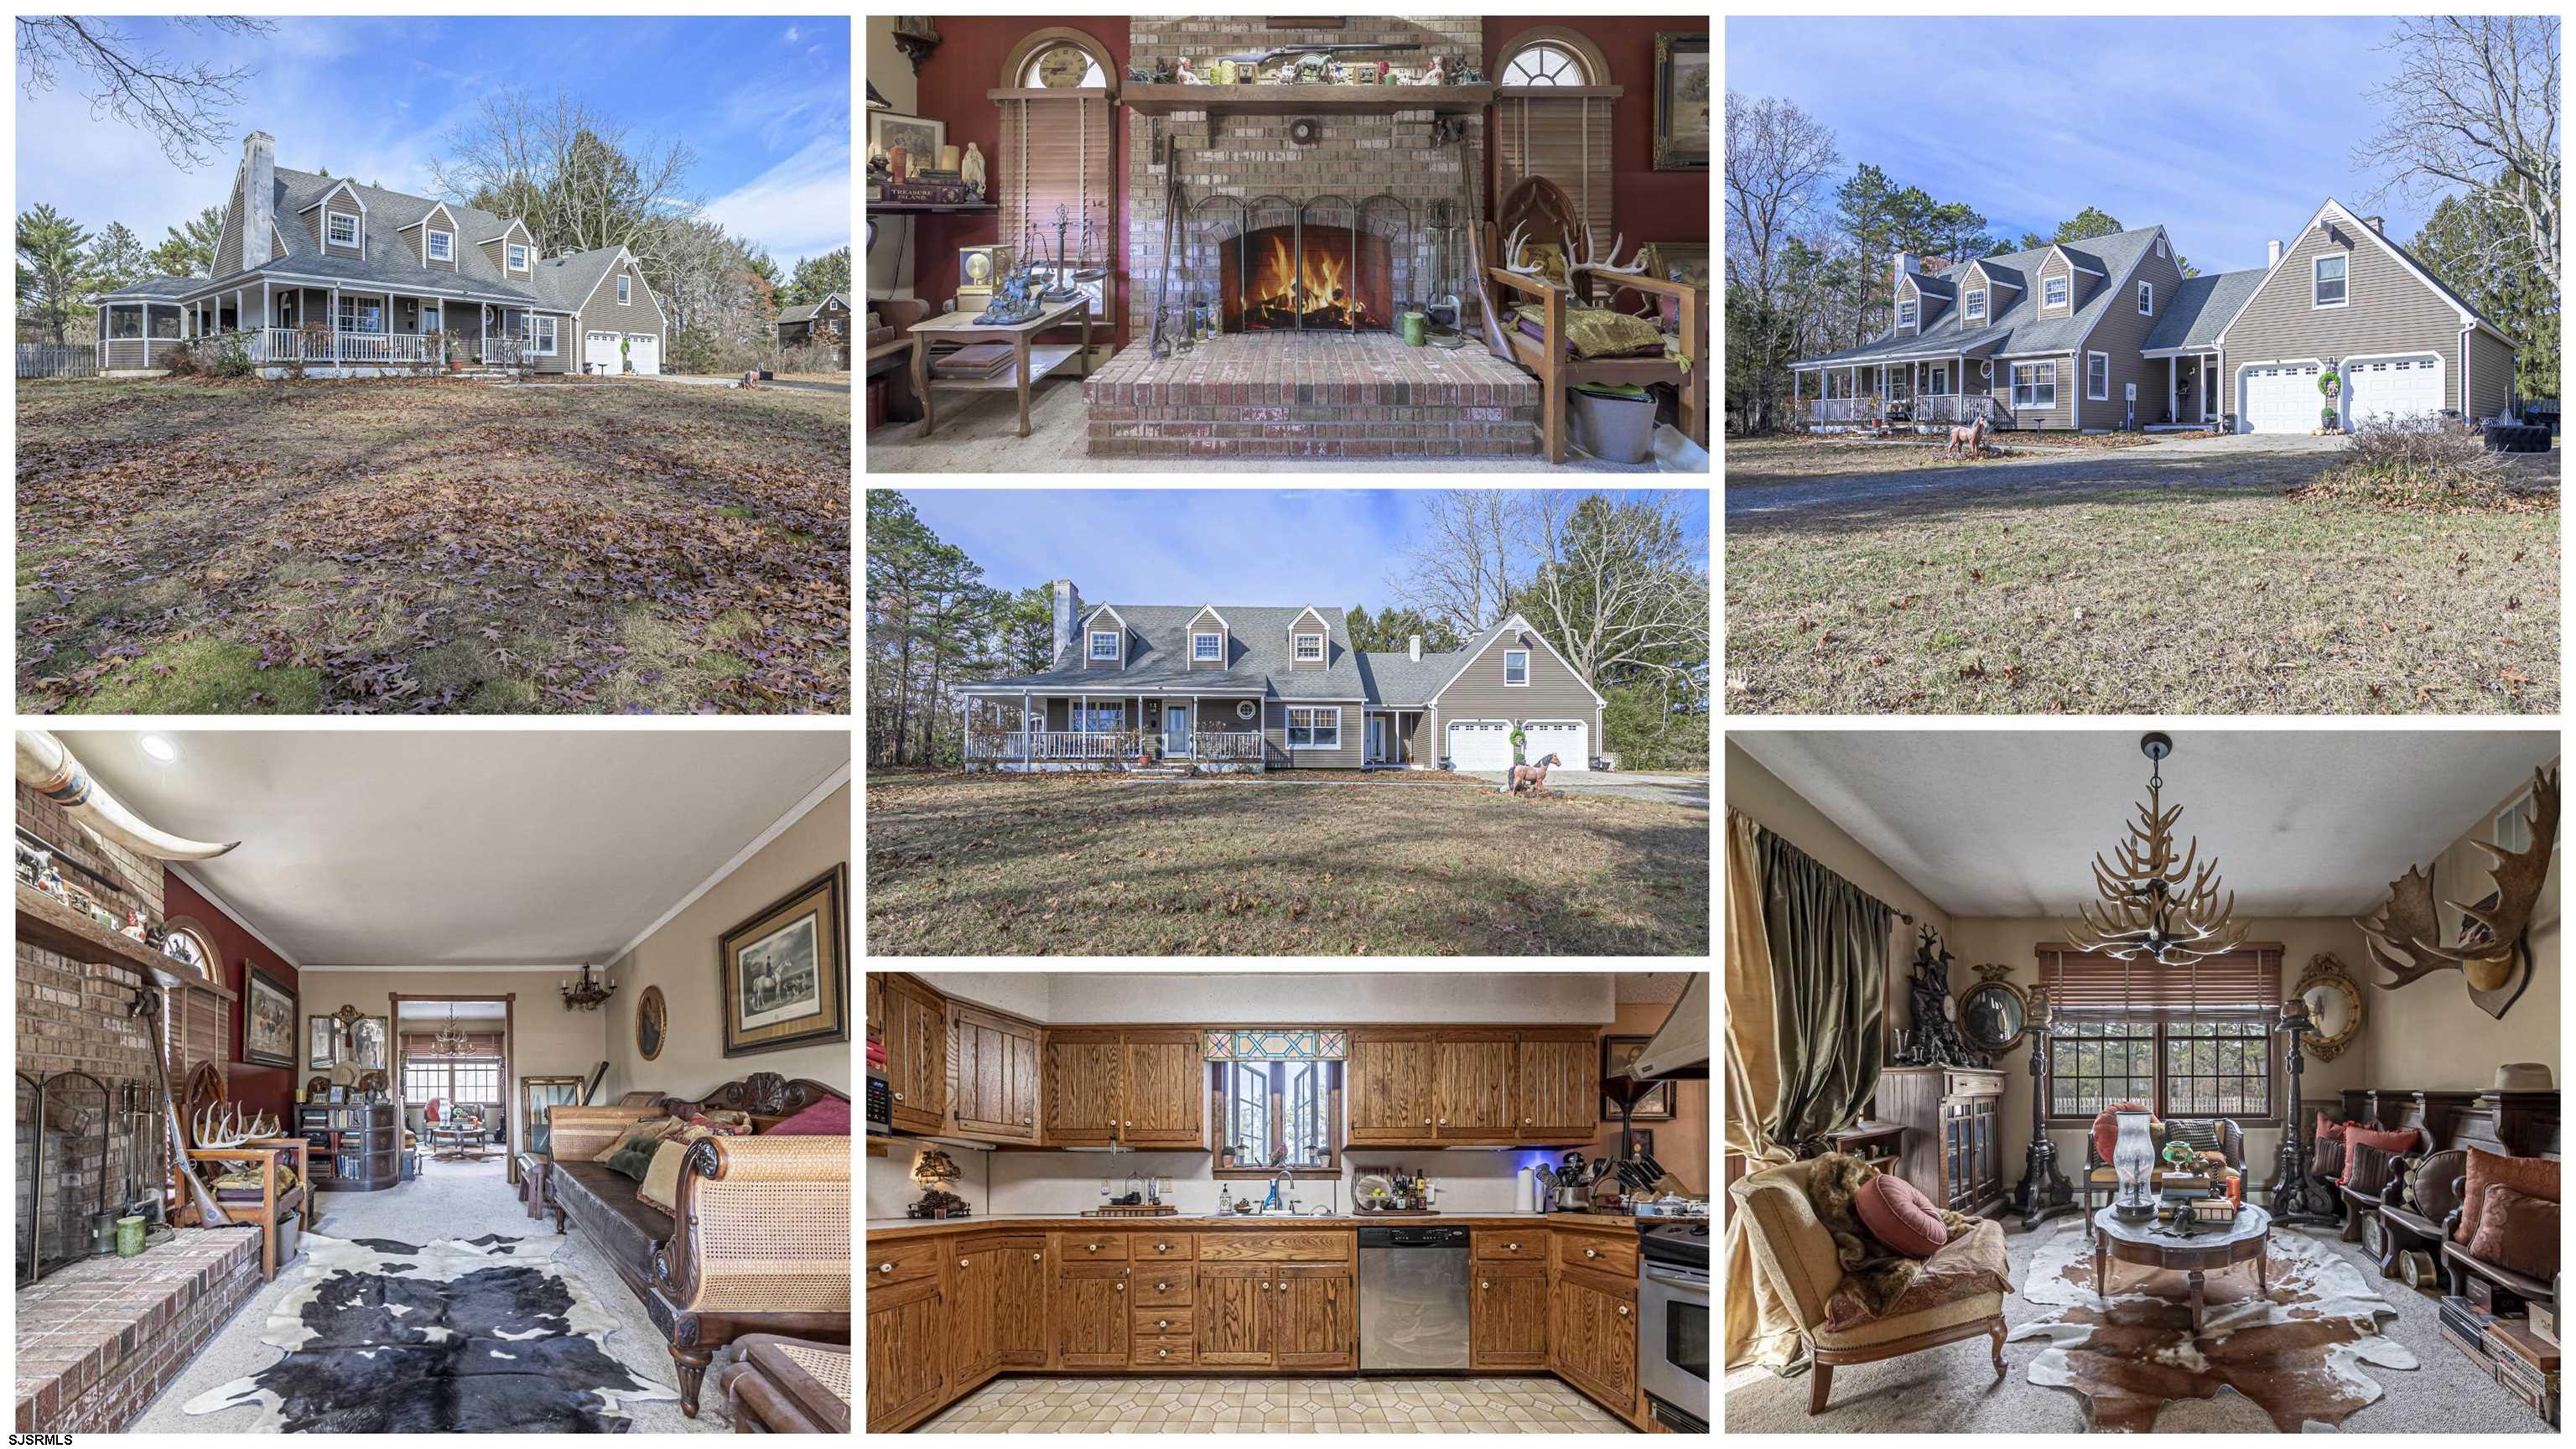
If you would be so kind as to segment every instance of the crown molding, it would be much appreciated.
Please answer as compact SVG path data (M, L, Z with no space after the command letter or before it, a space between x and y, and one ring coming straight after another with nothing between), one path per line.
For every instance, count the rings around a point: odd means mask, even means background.
M845 761L786 813L752 840L709 877L693 889L606 960L609 965L624 959L654 934L703 897L839 789L851 782L853 763Z
M177 862L164 860L163 865L167 871L178 876L199 896L222 912L228 920L267 947L289 966L301 973L305 968L295 957L251 924L246 915L216 892L198 875ZM168 914L165 900L164 915Z

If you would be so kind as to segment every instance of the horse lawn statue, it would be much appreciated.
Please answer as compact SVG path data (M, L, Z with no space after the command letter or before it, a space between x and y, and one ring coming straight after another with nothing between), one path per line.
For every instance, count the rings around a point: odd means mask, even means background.
M1508 794L1518 794L1525 786L1534 794L1543 789L1550 768L1560 763L1560 757L1553 753L1534 764L1514 765L1508 771L1503 791Z
M1981 416L1968 426L1955 426L1950 430L1944 450L1945 456L1962 456L1973 457L1981 455L1985 449L1985 440L1988 428L1987 420Z

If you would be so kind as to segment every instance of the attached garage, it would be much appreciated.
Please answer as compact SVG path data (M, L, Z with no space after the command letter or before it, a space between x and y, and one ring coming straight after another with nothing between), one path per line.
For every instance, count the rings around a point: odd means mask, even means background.
M2431 352L2389 357L2346 358L2341 366L2346 402L2344 411L2350 424L2375 419L2437 414L2444 410L2446 394L2441 355Z
M1580 720L1529 720L1521 725L1525 735L1524 758L1534 762L1553 754L1560 758L1556 770L1567 772L1583 772L1589 769L1588 725Z
M621 371L620 343L624 340L622 334L611 331L590 331L585 334L583 361L585 371L606 375L615 375Z
M660 335L645 333L628 333L625 338L629 345L628 358L634 372L640 375L658 375Z
M2240 369L2238 411L2243 431L2257 433L2310 432L2318 426L2324 398L2318 387L2322 364L2312 361L2248 366Z
M1457 720L1447 725L1447 752L1453 769L1460 772L1507 770L1512 762L1509 722L1494 720Z

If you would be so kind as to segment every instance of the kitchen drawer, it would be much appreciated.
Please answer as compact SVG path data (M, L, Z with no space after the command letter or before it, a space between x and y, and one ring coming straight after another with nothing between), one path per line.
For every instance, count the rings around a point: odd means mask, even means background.
M1195 1332L1192 1310L1188 1305L1173 1306L1139 1306L1132 1311L1132 1335L1139 1340L1151 1337L1194 1336Z
M1151 1265L1138 1265L1133 1275L1130 1291L1137 1306L1185 1306L1194 1303L1194 1280L1191 1265L1182 1264L1159 1269Z
M1472 1257L1482 1260L1519 1260L1545 1262L1550 1234L1546 1229L1480 1229L1472 1232Z
M1190 1366L1195 1364L1195 1340L1186 1336L1153 1337L1145 1335L1140 1327L1130 1346L1130 1365L1137 1368Z
M954 1242L936 1235L867 1244L864 1277L872 1291L938 1276L942 1257L954 1248Z
M1275 1232L1239 1231L1197 1234L1197 1251L1201 1261L1216 1262L1274 1261L1307 1262L1351 1262L1354 1256L1355 1234L1349 1230L1337 1231Z
M1194 1237L1187 1233L1137 1232L1129 1234L1128 1245L1131 1260L1140 1264L1153 1261L1168 1261L1183 1262L1194 1261L1196 1256Z
M1052 1235L1059 1263L1115 1261L1122 1262L1128 1259L1128 1241L1125 1234L1110 1232L1091 1232L1071 1233L1059 1232Z
M1638 1250L1636 1237L1587 1232L1568 1232L1555 1235L1555 1258L1560 1267L1584 1268L1633 1281L1638 1274Z

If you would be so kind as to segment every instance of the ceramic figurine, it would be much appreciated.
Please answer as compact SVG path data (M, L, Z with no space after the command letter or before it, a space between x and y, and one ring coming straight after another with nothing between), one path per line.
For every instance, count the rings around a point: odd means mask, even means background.
M1348 68L1344 63L1334 62L1327 65L1327 78L1329 83L1338 85L1348 83Z
M1185 85L1195 85L1201 82L1190 61L1184 57L1177 63L1177 82Z
M987 173L986 161L977 142L969 141L959 162L960 180L970 188L979 192L985 187Z
M1473 63L1462 61L1452 83L1467 85L1477 85L1485 83L1480 67Z
M147 927L139 911L129 909L127 921L119 933L138 942L146 941L147 936Z
M1388 61L1381 59L1375 65L1377 83L1386 84L1389 80L1389 74L1391 67Z
M1175 62L1169 57L1156 61L1153 77L1153 84L1164 85L1177 83Z
M1126 72L1127 79L1130 83L1141 84L1149 82L1149 73L1141 66L1129 65Z
M1427 86L1439 86L1448 84L1444 58L1435 56L1429 68L1421 79L1420 83Z
M889 179L894 182L903 182L910 176L910 154L907 147L899 144L890 148L888 153Z

